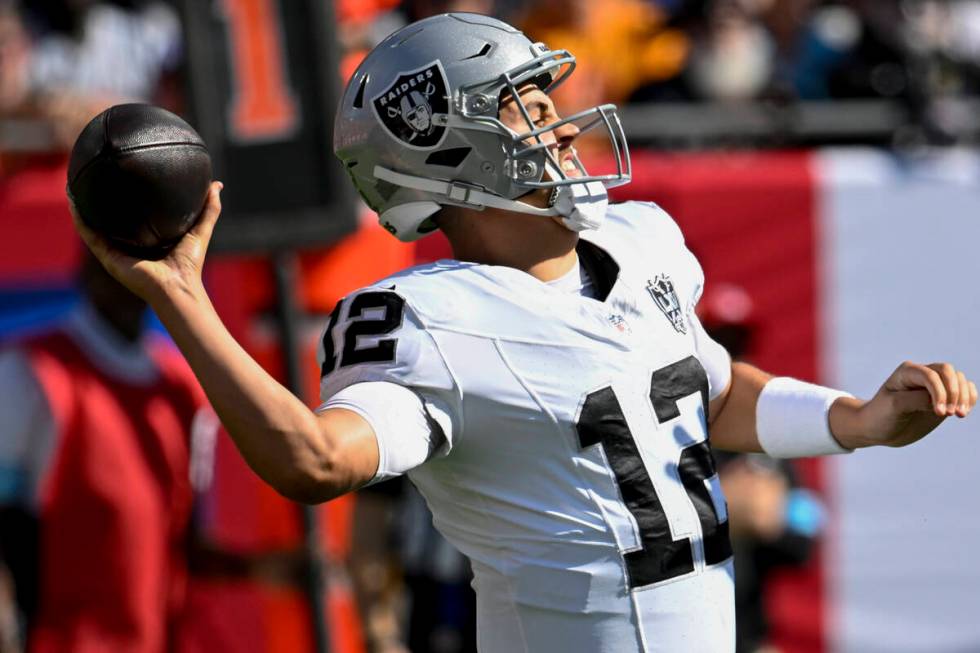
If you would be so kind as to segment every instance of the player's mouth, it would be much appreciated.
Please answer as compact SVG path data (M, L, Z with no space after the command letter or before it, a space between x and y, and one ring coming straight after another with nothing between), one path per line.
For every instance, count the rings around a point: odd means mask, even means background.
M576 163L573 154L569 154L561 158L561 169L564 174L570 177L581 177L581 172Z

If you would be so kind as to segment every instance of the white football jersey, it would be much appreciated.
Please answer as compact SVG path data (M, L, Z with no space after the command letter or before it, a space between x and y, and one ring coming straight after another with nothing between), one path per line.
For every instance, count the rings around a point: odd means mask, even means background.
M726 509L707 442L707 402L722 391L730 380L730 359L704 333L693 312L704 277L672 219L654 204L613 204L601 230L583 233L578 256L599 289L605 276L613 286L603 301L561 291L517 269L444 260L404 271L345 298L334 312L323 342L323 399L359 382L386 381L409 387L444 416L428 460L408 473L430 505L436 527L472 561L478 600L479 647L484 653L597 652L727 653L734 650L733 572Z

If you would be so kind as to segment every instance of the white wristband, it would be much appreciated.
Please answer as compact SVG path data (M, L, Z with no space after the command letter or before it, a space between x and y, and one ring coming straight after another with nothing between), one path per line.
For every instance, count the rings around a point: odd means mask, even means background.
M832 435L829 425L829 410L836 398L851 396L847 393L786 377L778 377L770 380L764 387L759 397L756 409L756 424L759 443L766 453L776 458L788 458L850 453L850 449L843 448Z

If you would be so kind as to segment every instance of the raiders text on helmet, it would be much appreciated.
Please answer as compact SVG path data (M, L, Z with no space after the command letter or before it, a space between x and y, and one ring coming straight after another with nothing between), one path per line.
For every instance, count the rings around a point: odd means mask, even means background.
M519 99L518 87L534 82L548 93L573 71L576 59L565 50L552 51L499 20L475 14L445 14L418 21L391 34L370 53L355 72L341 101L334 132L334 148L364 200L376 211L383 226L403 241L412 241L436 229L430 217L446 204L478 209L493 207L532 214L561 216L569 229L597 227L606 203L605 188L630 181L629 153L614 105L597 106L538 129ZM565 123L574 123L582 131L601 127L611 142L616 161L616 173L590 176L576 157L577 175L566 175L541 135ZM504 125L497 117L501 95L516 97L528 128L520 134ZM555 188L555 200L550 208L537 208L520 201L520 197L538 188Z
M433 61L422 69L399 75L390 86L371 100L377 118L381 125L391 136L410 148L433 149L440 145L448 129L443 125L435 125L433 115L446 115L448 111L448 93L445 75L438 61Z

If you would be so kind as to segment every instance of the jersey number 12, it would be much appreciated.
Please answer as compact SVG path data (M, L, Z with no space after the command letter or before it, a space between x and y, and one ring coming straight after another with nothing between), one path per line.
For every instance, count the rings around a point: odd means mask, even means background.
M664 507L640 455L636 442L612 387L606 387L587 394L576 426L580 447L602 446L626 506L635 519L639 528L641 548L624 554L630 588L648 586L694 572L693 543L690 538L673 539ZM700 521L706 565L718 564L732 556L727 520L720 521L704 481L715 474L715 467L708 443L703 441L683 449L677 467L677 472ZM680 416L678 401L696 392L700 393L706 420L708 412L708 377L697 359L691 356L654 372L651 379L650 398L659 423L663 423Z

